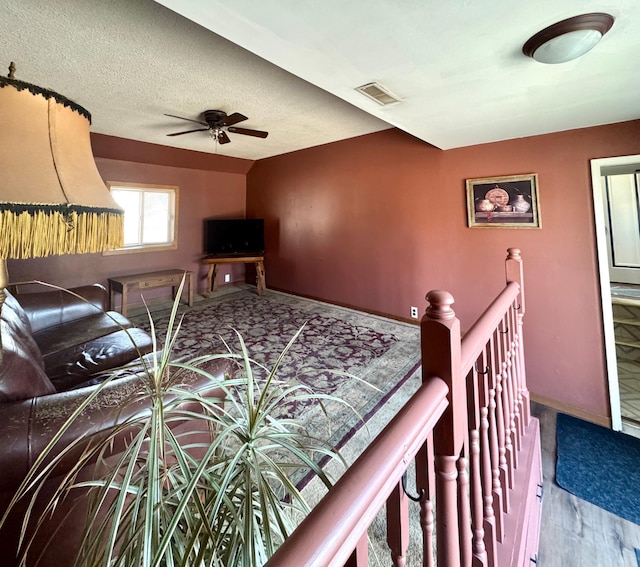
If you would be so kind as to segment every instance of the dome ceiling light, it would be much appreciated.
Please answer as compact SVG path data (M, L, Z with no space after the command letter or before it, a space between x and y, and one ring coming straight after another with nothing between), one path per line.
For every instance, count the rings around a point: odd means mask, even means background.
M611 15L604 13L588 13L563 20L552 25L535 34L523 46L523 53L541 63L554 64L567 62L582 56L594 47L613 25L614 19Z

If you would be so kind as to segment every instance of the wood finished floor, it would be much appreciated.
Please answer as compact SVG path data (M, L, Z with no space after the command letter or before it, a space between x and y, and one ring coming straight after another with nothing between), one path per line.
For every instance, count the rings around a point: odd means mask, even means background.
M539 418L541 426L542 460L544 483L544 493L539 551L537 567L638 567L634 548L640 548L640 527L570 494L555 483L556 445L556 411L538 404L532 404L532 414Z

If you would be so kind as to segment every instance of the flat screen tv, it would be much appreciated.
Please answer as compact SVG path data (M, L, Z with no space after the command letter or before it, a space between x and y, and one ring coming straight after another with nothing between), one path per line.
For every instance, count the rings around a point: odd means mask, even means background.
M264 255L264 219L205 219L204 240L205 252L208 256L231 257Z

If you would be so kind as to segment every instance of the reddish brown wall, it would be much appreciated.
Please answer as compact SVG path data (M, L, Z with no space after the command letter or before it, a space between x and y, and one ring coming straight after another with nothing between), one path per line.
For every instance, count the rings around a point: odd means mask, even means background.
M178 250L104 256L100 254L60 256L7 262L11 281L39 279L65 287L70 287L96 282L107 284L107 277L170 268L179 268L199 272L198 287L204 290L206 272L199 264L203 240L202 220L208 217L244 217L246 201L246 171L253 162L178 150L170 152L167 148L127 141L125 147L136 148L135 157L139 162L111 158L123 150L123 140L101 136L98 145L93 140L93 147L99 171L105 181L176 185L179 189ZM221 280L224 273L232 273L232 281L244 281L244 271L242 266L233 267L225 266L221 268ZM165 289L147 293L145 298L169 294L170 290ZM164 165L156 165L154 150L162 152ZM131 296L132 304L141 299Z
M527 306L525 345L527 350L530 387L535 394L574 406L597 417L609 415L597 275L589 159L640 153L640 121L617 124L441 152L401 132L391 130L260 161L249 171L247 185L247 215L266 218L267 236L267 286L406 318L412 305L425 309L424 295L429 289L447 289L458 299L455 308L464 326L478 316L481 308L503 285L503 260L508 246L522 248L525 263ZM465 178L534 173L539 175L542 230L469 229L466 225Z
M472 321L489 298L502 286L502 262L508 245L522 248L525 260L528 303L526 338L530 384L533 393L577 407L597 417L608 415L597 279L589 159L640 153L640 121L619 124L442 152L395 130L379 133L257 162L244 179L251 162L176 150L108 137L92 137L98 166L105 180L176 185L180 186L179 248L175 251L117 256L85 255L8 262L11 281L41 279L67 287L98 281L105 283L108 276L172 267L199 270L201 288L203 272L197 262L201 249L201 220L210 216L243 216L265 217L267 230L267 285L405 318L412 304L423 310L425 292L436 287L450 290L457 299L456 310L465 325ZM479 230L466 228L465 178L538 172L543 230ZM232 276L233 281L243 281L242 266Z

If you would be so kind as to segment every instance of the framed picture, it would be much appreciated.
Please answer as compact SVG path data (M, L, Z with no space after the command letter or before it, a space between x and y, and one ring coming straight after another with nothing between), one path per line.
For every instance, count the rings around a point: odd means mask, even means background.
M471 179L466 180L468 226L472 228L540 228L541 224L539 204L537 174L505 176Z

